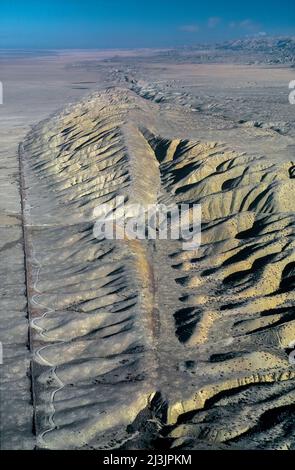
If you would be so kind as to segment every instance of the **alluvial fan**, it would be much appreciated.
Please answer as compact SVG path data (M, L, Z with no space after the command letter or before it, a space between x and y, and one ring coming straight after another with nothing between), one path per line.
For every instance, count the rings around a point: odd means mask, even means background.
M294 251L295 217L293 213L295 182L288 174L291 163L277 164L270 160L239 153L222 143L182 139L181 132L173 139L165 137L158 115L158 104L149 102L130 91L115 88L96 94L37 125L27 137L20 149L22 167L27 279L29 303L31 349L33 354L32 375L37 440L39 448L156 448L160 446L185 448L220 447L225 443L235 448L289 448L294 446L294 429L295 368L290 361L290 345L295 338L294 304L295 255ZM128 203L151 204L202 204L202 243L198 250L184 250L181 240L96 239L94 232L96 207L107 202L113 208L119 195Z

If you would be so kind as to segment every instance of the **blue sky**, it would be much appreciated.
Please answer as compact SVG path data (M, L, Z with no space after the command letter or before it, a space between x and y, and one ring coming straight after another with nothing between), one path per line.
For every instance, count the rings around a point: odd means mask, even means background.
M135 0L30 0L1 0L0 9L0 48L94 48L131 47L164 47L193 44L206 41L211 42L234 38L264 34L295 34L295 0L223 0L149 0L145 1Z

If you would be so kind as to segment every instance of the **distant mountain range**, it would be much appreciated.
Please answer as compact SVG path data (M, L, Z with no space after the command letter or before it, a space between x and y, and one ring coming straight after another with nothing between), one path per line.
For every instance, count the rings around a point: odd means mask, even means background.
M252 52L273 53L286 53L295 55L295 37L281 37L277 38L265 36L261 37L254 37L242 39L228 41L224 43L219 44L215 45L216 49L219 49L237 51L248 51Z
M195 63L212 63L216 62L233 63L262 64L268 64L272 65L279 64L295 67L295 37L283 37L257 36L223 42L215 44L197 44L194 46L187 46L159 53L162 58L164 56L169 59L180 61L191 61Z
M220 44L216 44L216 48L235 50L245 50L265 52L269 52L281 50L295 52L295 37L275 37L261 36L259 37L254 37L235 40L228 41Z

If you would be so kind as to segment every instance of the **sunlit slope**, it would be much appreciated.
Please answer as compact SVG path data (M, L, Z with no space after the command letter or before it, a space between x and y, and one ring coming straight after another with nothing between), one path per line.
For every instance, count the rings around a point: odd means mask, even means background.
M266 158L257 159L220 143L181 139L181 130L175 139L164 139L157 115L159 107L123 89L110 89L73 106L35 127L24 142L21 152L23 164L29 304L33 355L32 380L34 389L38 443L41 448L79 448L158 447L164 439L165 446L200 447L203 442L218 444L230 441L234 446L287 448L292 445L292 412L294 400L295 369L289 362L290 344L295 338L294 305L294 213L295 180L290 179L288 170L292 163L276 164ZM202 205L202 246L196 251L183 251L181 241L151 240L98 240L93 233L97 206L106 202L114 206L117 196L144 205L159 203L168 204L197 203Z

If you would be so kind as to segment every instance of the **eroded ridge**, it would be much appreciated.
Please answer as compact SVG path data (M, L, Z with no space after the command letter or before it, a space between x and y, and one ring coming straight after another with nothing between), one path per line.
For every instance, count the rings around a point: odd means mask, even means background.
M293 445L290 429L294 393L295 371L288 358L289 345L295 337L294 308L294 216L292 210L295 188L288 171L290 164L278 165L264 157L259 159L235 151L215 142L161 138L161 126L157 119L158 105L148 102L125 90L112 89L93 96L35 127L24 143L22 153L24 181L29 292L34 368L33 384L36 398L38 446L52 448L82 448L155 447L165 440L165 446L200 447L205 443L217 445L227 442L240 446L288 448ZM202 244L198 251L183 251L181 241L151 240L97 240L94 235L95 207L106 202L113 204L119 194L126 201L147 205L153 203L201 203L203 216Z
M92 232L95 220L93 209L98 205L107 202L111 205L117 195L132 200L129 165L130 156L124 139L124 122L127 104L107 94L77 106L35 128L24 144L22 155L26 184L26 232L30 270L30 305L36 375L33 379L37 403L37 430L39 446L52 448L91 446L96 436L101 434L99 446L117 446L126 439L126 427L148 403L154 391L154 366L149 301L150 283L146 278L149 268L144 246L137 248L136 243L106 241L98 241ZM136 107L129 102L129 108Z
M227 442L248 448L288 448L294 445L294 377L294 367L288 362L289 346L295 338L294 305L294 275L295 271L293 198L295 191L294 181L290 179L288 169L292 163L277 165L265 158L258 159L231 151L221 144L164 139L145 132L160 162L162 186L165 192L160 200L165 201L172 195L177 203L200 203L202 207L202 245L197 253L179 251L172 254L173 266L178 274L175 281L181 288L181 308L174 313L176 334L180 342L191 351L198 351L197 357L187 362L187 372L190 377L199 376L198 383L204 382L202 394L204 409L198 412L183 414L170 434L175 440L174 445L201 446L198 441ZM188 401L184 406L186 413L194 407Z

